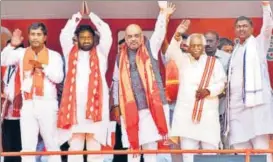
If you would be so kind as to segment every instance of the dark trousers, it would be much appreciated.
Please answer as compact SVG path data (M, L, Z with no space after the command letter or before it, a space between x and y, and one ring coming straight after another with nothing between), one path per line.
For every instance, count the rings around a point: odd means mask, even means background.
M127 150L127 148L123 148L121 139L122 135L121 131L121 127L118 123L116 126L115 143L114 150ZM114 157L113 162L127 162L127 154L123 154L125 155L114 155Z
M20 124L20 120L7 120L5 119L2 124L2 139L3 151L6 152L20 152L22 148L21 147L21 137ZM6 157L4 158L4 162L21 162L21 157L19 156L15 156L17 157Z

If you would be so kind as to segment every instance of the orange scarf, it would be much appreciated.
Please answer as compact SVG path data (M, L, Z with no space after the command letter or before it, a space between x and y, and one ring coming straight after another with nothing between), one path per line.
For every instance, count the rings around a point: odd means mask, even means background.
M212 56L208 56L207 59L204 71L202 77L201 82L200 82L198 90L205 89L208 87L212 74L214 67L216 58ZM202 115L203 107L205 98L201 100L195 100L194 108L193 110L192 117L192 121L195 123L200 123L200 122Z
M20 71L19 66L15 74L14 96L13 107L12 116L15 117L20 117L20 110L22 106L22 96L20 92L21 92L21 86L20 75ZM6 67L1 67L1 78L4 78L5 72L6 74L7 69ZM4 93L4 87L2 84L1 87L2 85L1 90L2 92L0 93ZM5 112L4 116L7 116L8 115L8 111L6 110L3 111ZM7 106L6 108L8 108Z
M176 101L179 87L179 73L178 69L174 60L172 60L168 62L166 66L166 87L165 85L167 101L169 102L173 102Z
M131 148L135 149L139 149L139 139L138 135L139 125L139 119L137 105L134 96L131 84L130 71L130 67L128 57L128 51L127 46L125 44L121 45L119 71L120 76L119 83L119 101L120 105L121 113L124 118L127 132ZM160 96L160 92L154 75L150 58L149 54L143 42L137 51L136 58L136 62L139 74L145 90L147 102L152 116L155 123L159 132L162 136L166 136L168 132L167 125L165 118L162 102Z
M44 94L44 73L41 73L41 74L34 71L34 69L33 65L28 62L31 60L36 60L42 64L48 65L49 56L48 55L48 50L45 46L37 55L31 48L32 47L28 47L26 50L23 60L23 73L27 72L32 71L33 78L33 82L32 86L31 91L30 93L26 92L24 92L24 95L26 100L34 98L33 97L33 92L35 88L35 95L39 96L43 96ZM24 80L26 76L24 74Z
M58 116L58 127L64 129L69 129L73 125L77 123L76 114L77 107L76 106L76 81L77 67L78 51L79 51L77 46L74 46L70 52L68 66L68 70L64 86L63 91L60 109ZM102 108L103 104L102 102L103 96L101 75L99 65L99 60L95 46L90 52L90 66L91 72L89 75L88 96L82 96L84 97L88 97L86 108L86 119L89 119L95 122L102 120Z

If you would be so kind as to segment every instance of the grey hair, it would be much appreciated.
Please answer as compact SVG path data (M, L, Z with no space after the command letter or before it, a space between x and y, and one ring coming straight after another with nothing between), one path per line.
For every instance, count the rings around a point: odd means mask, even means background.
M10 38L12 35L12 34L8 28L1 26L1 34L5 34L4 33L8 35Z
M206 45L206 40L204 34L196 33L192 33L194 34L191 34L188 38L186 42L187 46L190 46L190 42L193 37L198 37L202 39L202 43L205 47Z

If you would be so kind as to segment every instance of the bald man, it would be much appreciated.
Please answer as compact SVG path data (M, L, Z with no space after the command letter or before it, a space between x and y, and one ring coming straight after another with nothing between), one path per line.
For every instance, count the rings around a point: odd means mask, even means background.
M203 34L194 34L190 35L187 41L188 49L188 53L182 52L180 45L182 41L181 35L185 33L189 26L189 21L183 21L178 27L174 36L167 50L166 55L167 61L174 60L178 68L179 74L179 88L177 102L175 108L172 124L170 135L174 137L180 137L181 149L185 149L194 150L202 148L203 149L217 149L220 143L220 138L219 105L218 95L220 95L224 89L226 79L226 75L224 69L219 60L214 57L210 57L206 55L205 50L206 41ZM183 162L193 162L193 154L183 154Z
M143 32L140 26L136 24L132 24L127 27L125 33L125 43L121 45L116 64L113 79L114 109L118 109L121 113L122 141L124 147L135 149L141 149L157 150L157 141L162 139L163 137L167 138L168 134L168 107L158 65L158 54L164 39L166 31L166 22L167 16L170 16L175 10L175 6L169 2L166 8L162 8L155 26L155 29L150 41L143 36ZM156 155L146 154L144 156L144 161L151 162L156 162ZM140 156L128 155L128 161L131 162L135 161L139 162Z

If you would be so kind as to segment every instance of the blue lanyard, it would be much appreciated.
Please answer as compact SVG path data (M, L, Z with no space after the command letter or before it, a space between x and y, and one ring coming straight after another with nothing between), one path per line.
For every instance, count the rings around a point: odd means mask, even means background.
M9 84L9 82L12 76L15 71L15 67L13 66L9 66L8 69L8 75L7 80L7 84Z

